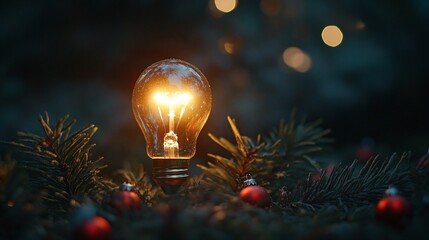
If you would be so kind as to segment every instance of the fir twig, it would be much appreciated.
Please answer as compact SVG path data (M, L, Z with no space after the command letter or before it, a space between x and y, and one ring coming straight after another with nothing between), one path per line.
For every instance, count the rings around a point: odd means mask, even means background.
M324 144L331 142L331 139L325 137L330 133L330 129L322 129L319 125L323 122L320 119L307 124L304 118L299 121L296 120L296 112L294 109L291 114L288 122L281 120L278 128L273 129L263 140L266 144L264 149L266 153L273 161L273 174L270 176L275 176L272 182L275 188L281 187L282 184L290 187L296 185L298 179L302 179L311 171L320 171L321 168L318 162L311 158L312 155L323 150Z
M28 156L18 161L18 166L26 169L32 173L32 184L34 189L45 191L44 198L46 204L50 211L61 213L68 212L73 204L81 202L84 198L88 197L95 201L101 201L103 195L112 185L110 182L102 178L98 173L107 165L98 165L103 158L101 157L94 160L90 151L96 144L89 144L90 140L97 130L97 126L91 125L76 132L69 136L72 128L76 121L68 121L69 115L62 118L54 125L50 124L49 115L46 113L44 117L40 116L39 121L45 134L41 135L19 132L18 134L19 138L17 142L9 142Z
M308 209L313 209L330 204L339 205L347 207L358 206L373 204L382 197L385 191L390 185L394 185L404 194L411 192L411 182L409 176L409 167L403 167L404 163L408 158L408 154L403 154L399 161L398 161L395 153L389 158L382 160L377 157L370 159L360 170L356 169L357 163L357 159L349 165L343 167L339 166L335 168L329 176L326 170L322 171L320 180L315 180L309 175L303 186L293 191L288 191L285 187L280 194L279 201L280 205L286 207L302 206Z
M143 163L141 164L137 173L135 173L128 167L117 171L118 174L123 177L126 182L132 184L134 187L134 189L145 203L146 206L152 206L157 199L162 195L162 190L158 187L154 186L150 181L145 172Z
M412 177L416 184L415 185L415 191L417 196L421 198L426 194L429 192L429 148L427 152L427 153L419 159L418 160L415 167L412 172Z
M206 173L205 182L209 187L222 188L229 185L229 191L237 191L240 186L240 181L247 173L251 173L255 177L260 175L262 171L267 171L269 168L269 161L266 162L265 168L257 168L255 162L263 162L262 154L258 154L264 145L259 137L255 144L251 139L241 135L236 126L234 119L227 117L228 121L230 125L236 141L237 146L223 138L218 138L211 134L208 135L212 140L229 152L233 158L229 159L218 155L208 154L208 155L217 161L214 163L209 162L208 167L198 164L197 166L203 170Z
M222 156L211 154L207 154L215 160L215 162L209 162L208 166L198 165L205 173L205 177L204 182L210 187L221 189L228 191L237 191L240 187L240 181L244 178L246 174L251 174L254 178L259 178L259 182L265 185L270 185L274 187L278 185L295 185L298 179L300 179L311 171L319 170L320 166L309 155L322 150L322 145L328 141L325 137L330 131L319 128L321 121L308 124L304 121L297 123L295 119L295 112L292 113L288 123L281 121L278 129L275 129L266 136L258 135L255 141L248 137L241 135L236 125L234 120L228 117L228 121L231 127L236 143L236 145L223 138L218 138L211 134L208 136L216 143L229 152L232 158L227 158ZM230 187L225 189L225 185Z

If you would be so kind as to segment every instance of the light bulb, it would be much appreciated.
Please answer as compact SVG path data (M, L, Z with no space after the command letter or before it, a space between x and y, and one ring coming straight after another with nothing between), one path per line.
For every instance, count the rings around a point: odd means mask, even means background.
M167 59L155 63L145 69L138 79L133 90L132 105L135 118L145 137L147 154L153 161L153 179L164 189L168 188L175 189L189 177L189 159L195 155L197 138L210 113L212 96L210 86L204 75L194 66L184 61L175 59Z

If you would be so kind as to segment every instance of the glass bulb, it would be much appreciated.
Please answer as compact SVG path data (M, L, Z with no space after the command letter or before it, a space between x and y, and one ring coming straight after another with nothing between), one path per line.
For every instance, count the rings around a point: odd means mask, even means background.
M153 64L143 71L136 83L133 92L132 103L134 115L145 137L146 143L146 150L149 157L153 159L154 168L158 173L153 175L159 179L160 169L155 169L163 166L172 171L162 174L163 179L187 177L187 169L185 174L173 174L185 169L184 161L193 157L196 151L196 144L197 138L203 126L208 118L211 108L211 90L208 82L203 74L194 66L184 61L175 59L166 59Z

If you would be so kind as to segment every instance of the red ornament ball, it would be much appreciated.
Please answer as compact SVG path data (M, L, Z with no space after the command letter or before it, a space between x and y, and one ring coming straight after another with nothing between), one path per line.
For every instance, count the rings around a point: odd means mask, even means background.
M378 203L376 207L376 218L380 221L386 224L396 228L401 228L408 224L412 217L412 208L410 204L404 197L397 195L390 196L386 196L381 199Z
M76 227L74 233L74 239L85 240L106 240L111 238L112 230L110 223L104 218L99 216L95 216L95 217L89 219L85 221Z
M355 154L357 159L361 161L366 161L370 159L372 157L376 155L372 149L372 148L366 146L362 146L356 150L356 154Z
M141 208L142 204L140 197L134 192L132 191L122 190L118 190L120 191L117 191L112 194L108 203L109 205L120 213L124 211L133 210L137 210Z
M252 185L246 187L241 190L239 195L242 201L246 202L254 206L262 208L265 208L270 206L270 196L267 190L264 188L260 186L256 185Z

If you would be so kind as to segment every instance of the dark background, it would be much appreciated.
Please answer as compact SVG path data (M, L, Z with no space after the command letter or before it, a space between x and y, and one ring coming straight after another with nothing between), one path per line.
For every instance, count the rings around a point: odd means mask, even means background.
M353 159L362 142L369 143L375 152L387 154L410 150L417 156L422 155L429 146L428 63L429 2L425 0L336 1L296 0L272 1L241 0L232 12L223 15L214 8L213 2L200 0L186 1L122 1L110 0L88 1L15 1L1 2L0 15L0 90L1 94L0 117L0 135L2 140L13 140L17 131L42 132L37 121L38 114L48 111L54 120L68 113L77 120L80 128L92 122L101 128L94 141L98 143L97 154L104 155L114 170L128 161L138 162L147 161L143 136L134 119L131 108L131 95L134 84L140 73L151 64L164 58L179 58L194 64L204 73L212 86L213 96L213 107L211 115L199 138L197 159L207 159L206 153L221 151L207 136L209 132L232 139L226 116L236 117L242 134L252 136L276 126L281 118L286 118L294 107L309 119L323 118L325 127L332 129L333 147L326 156L331 159ZM301 73L285 65L282 59L283 50L291 46L299 47L311 57L312 65L307 72ZM336 25L343 31L344 39L338 47L332 48L323 43L320 34L326 25ZM227 53L223 47L224 40L234 43L234 54ZM12 151L3 145L0 150L5 154Z

